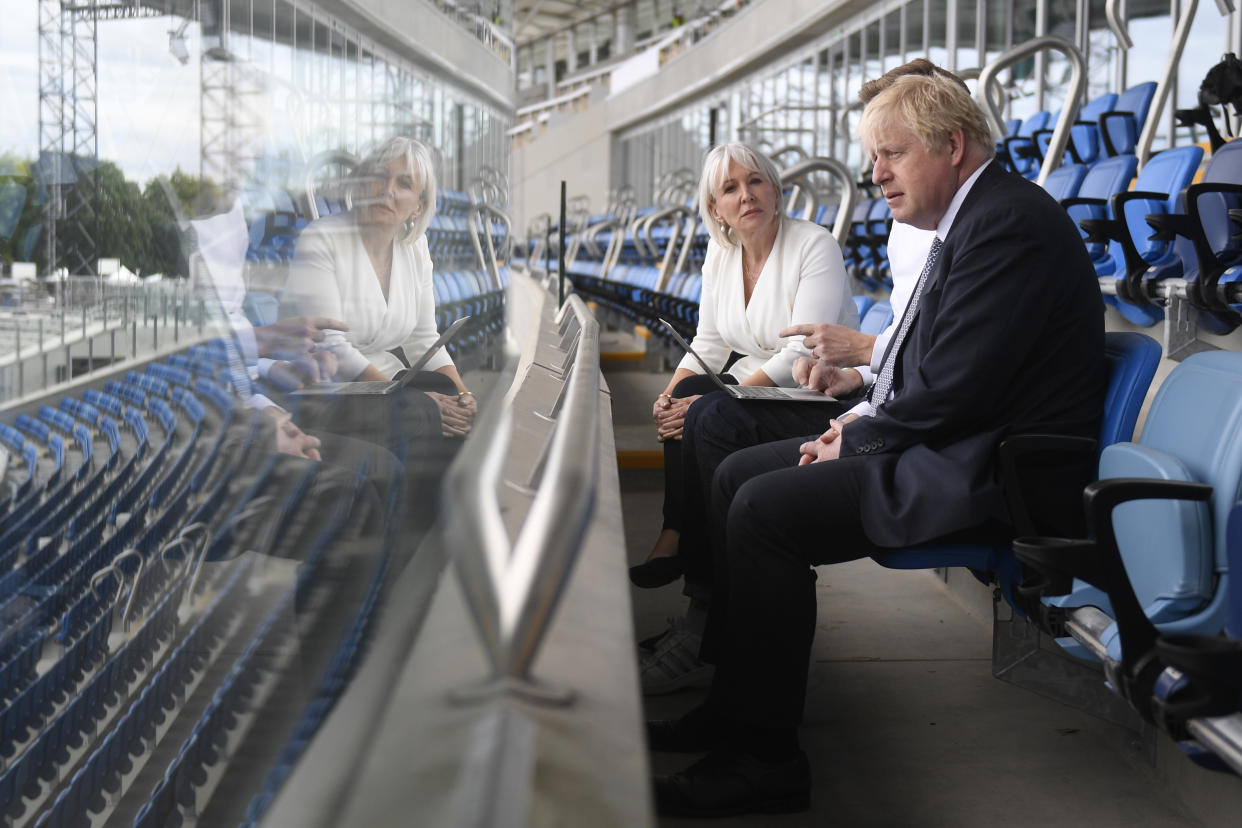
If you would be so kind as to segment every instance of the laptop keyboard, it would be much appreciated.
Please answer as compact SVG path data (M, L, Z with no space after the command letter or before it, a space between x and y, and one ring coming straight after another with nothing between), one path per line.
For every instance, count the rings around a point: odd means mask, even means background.
M788 399L788 394L782 389L764 386L737 386L737 390L741 396L770 399Z

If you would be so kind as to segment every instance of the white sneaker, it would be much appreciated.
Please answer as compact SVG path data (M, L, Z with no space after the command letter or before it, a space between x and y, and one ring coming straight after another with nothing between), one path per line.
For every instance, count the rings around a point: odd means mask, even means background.
M643 655L640 660L640 683L644 695L661 695L687 688L710 686L714 673L714 666L701 661L698 656L701 644L701 636L687 629L681 619L677 619L670 630L659 641L653 653Z

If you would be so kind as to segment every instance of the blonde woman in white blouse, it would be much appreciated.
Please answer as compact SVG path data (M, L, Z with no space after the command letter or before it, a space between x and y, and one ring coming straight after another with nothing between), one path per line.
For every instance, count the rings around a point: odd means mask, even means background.
M320 219L307 227L299 238L292 273L282 299L281 316L304 315L337 318L349 324L349 331L329 331L321 346L332 351L338 361L337 380L388 380L404 366L391 350L401 348L409 361L418 358L437 338L432 277L433 267L425 234L436 206L436 181L430 149L414 139L395 137L385 142L362 162L352 210ZM439 409L444 436L460 436L469 432L477 406L447 352L439 350L425 367L444 376L437 385L444 391L427 390Z
M858 328L858 313L848 285L841 252L833 236L824 227L783 215L779 172L769 159L741 142L718 146L707 154L700 182L699 213L710 235L704 264L698 328L693 342L695 349L718 374L734 353L740 355L725 376L746 385L797 387L793 374L794 362L810 353L801 346L801 337L780 338L779 331L796 323L825 322ZM681 462L678 445L687 410L701 395L715 388L690 356L685 356L652 407L658 440L665 443L665 523L646 563L630 571L638 585L656 585L675 579L681 572L675 561L652 564L656 559L675 556L680 538Z

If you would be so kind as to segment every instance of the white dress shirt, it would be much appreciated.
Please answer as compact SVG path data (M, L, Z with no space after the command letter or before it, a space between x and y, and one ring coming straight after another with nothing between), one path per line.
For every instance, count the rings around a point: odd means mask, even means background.
M743 355L729 372L743 381L760 369L779 386L794 387L793 364L799 356L810 356L798 337L781 338L776 334L785 327L796 324L826 322L858 328L858 314L847 283L841 252L833 236L825 228L807 221L782 217L774 243L747 304L744 300L741 246L724 249L710 240L704 262L699 322L693 346L713 370L721 371L732 351ZM677 367L702 374L702 368L688 354Z
M338 379L353 380L370 364L390 378L404 366L389 350L401 346L410 362L417 359L437 338L432 277L433 267L425 234L411 244L394 241L388 296L385 301L374 267L364 247L353 211L322 218L305 228L298 241L292 271L281 299L280 317L307 316L334 318L348 323L350 331L327 331L321 347L331 349L339 362ZM453 363L443 348L426 363L425 370L433 370Z

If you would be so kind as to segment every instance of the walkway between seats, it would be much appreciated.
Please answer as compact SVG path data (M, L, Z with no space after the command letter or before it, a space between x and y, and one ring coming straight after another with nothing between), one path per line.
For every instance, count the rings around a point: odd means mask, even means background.
M865 560L818 570L819 619L802 740L814 768L813 811L802 815L712 821L717 825L857 826L1019 826L1080 825L1141 827L1199 826L1133 746L1126 731L991 677L991 622L968 613L930 573L889 571ZM660 527L662 477L659 469L621 470L626 541L630 564L643 559ZM605 366L619 435L636 426L667 378L621 366ZM654 634L685 605L676 585L654 591L632 590L637 639ZM646 700L649 718L677 716L702 698L700 690ZM673 771L695 757L656 754L652 760L655 773ZM663 826L699 824L690 820L665 820Z

